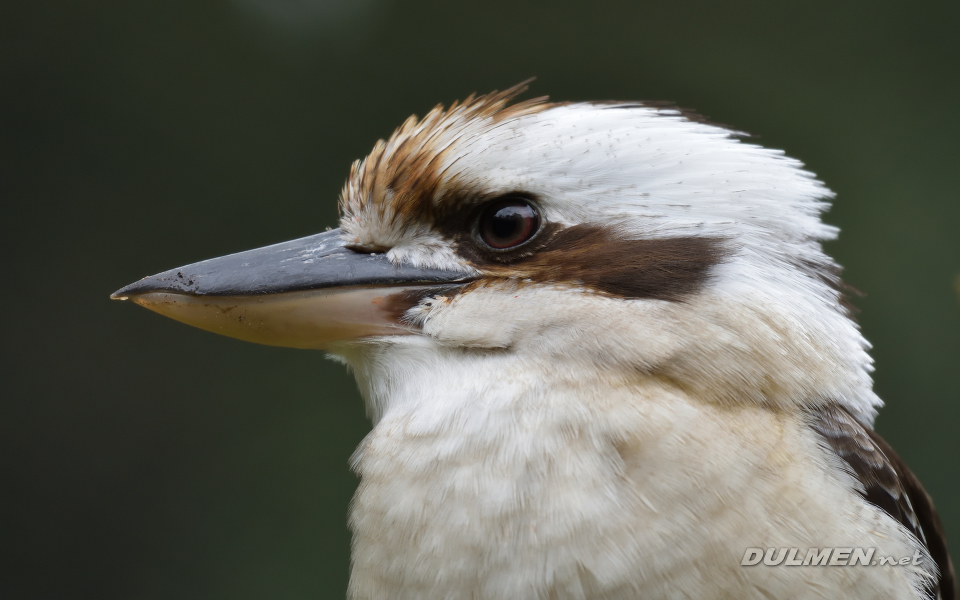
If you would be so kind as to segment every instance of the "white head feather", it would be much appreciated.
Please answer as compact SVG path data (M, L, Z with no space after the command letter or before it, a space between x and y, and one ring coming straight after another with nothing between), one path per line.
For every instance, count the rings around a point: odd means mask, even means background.
M424 339L385 339L366 345L368 358L376 345L377 364L387 364L389 355L410 356L399 347L428 344L455 360L482 360L485 350L504 349L531 365L572 361L624 375L665 377L706 401L802 406L837 400L868 424L881 402L871 390L869 347L842 305L836 275L839 269L821 248L821 242L835 238L838 230L819 219L833 194L799 163L780 152L743 142L736 132L687 118L677 111L634 104L545 104L535 100L506 108L510 92L435 110L421 121L411 120L355 169L344 193L342 226L352 242L385 250L393 261L480 273L484 270L458 253L456 242L434 227L431 211L450 210L451 197L469 195L484 198L521 191L536 197L544 221L565 226L588 224L616 230L632 239L707 237L723 239L727 254L697 293L681 301L613 298L574 287L543 282L521 285L500 273L496 280L453 297L423 303L409 314L423 327ZM371 391L376 415L391 401ZM392 368L404 371L410 364L397 363Z

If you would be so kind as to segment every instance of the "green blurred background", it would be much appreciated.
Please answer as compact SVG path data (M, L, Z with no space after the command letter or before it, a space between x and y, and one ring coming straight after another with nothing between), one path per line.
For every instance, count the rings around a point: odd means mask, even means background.
M877 426L919 475L938 504L955 549L960 547L960 435L960 304L953 286L960 269L960 105L960 2L898 2L406 2L382 0L58 1L30 0L0 6L0 177L4 344L0 430L0 597L12 599L258 599L343 598L348 574L350 541L344 518L356 481L346 461L369 427L351 377L319 353L254 346L186 327L131 305L108 301L108 293L145 275L189 262L314 233L336 223L335 201L350 164L413 112L537 76L531 93L561 99L670 99L750 133L760 142L802 159L840 196L826 220L843 228L842 238L828 248L846 267L847 280L868 295L858 300L864 332L875 345L877 391L887 402Z

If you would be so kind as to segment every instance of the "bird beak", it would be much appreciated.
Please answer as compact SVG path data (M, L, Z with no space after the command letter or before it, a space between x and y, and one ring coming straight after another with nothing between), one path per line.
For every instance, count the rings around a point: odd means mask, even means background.
M244 340L268 345L327 350L331 344L373 336L417 333L416 327L402 321L403 313L422 299L462 285L473 278L470 273L395 265L383 254L358 253L348 248L341 238L341 229L335 230L287 242L196 263L147 277L112 294L111 299L130 300L153 311L201 329Z

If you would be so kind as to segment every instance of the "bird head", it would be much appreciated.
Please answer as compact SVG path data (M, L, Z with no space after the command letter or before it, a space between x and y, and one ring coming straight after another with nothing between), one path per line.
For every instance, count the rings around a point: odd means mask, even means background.
M558 377L589 372L629 386L652 380L717 403L758 402L782 407L839 400L867 423L880 403L871 390L869 347L844 307L836 264L822 251L821 242L836 237L836 229L820 221L832 194L793 158L743 141L742 135L675 110L642 103L550 103L541 98L511 104L523 85L432 110L422 119L412 117L354 166L340 198L341 228L299 240L198 263L149 277L114 293L163 314L209 330L260 343L327 350L353 367L377 418L396 373L440 368L445 364L508 364Z

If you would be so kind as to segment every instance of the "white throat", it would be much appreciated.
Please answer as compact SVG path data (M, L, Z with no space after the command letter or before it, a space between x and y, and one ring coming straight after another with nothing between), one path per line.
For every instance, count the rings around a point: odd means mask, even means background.
M743 548L758 545L756 521L777 524L764 538L793 546L825 545L824 530L840 541L863 533L862 521L835 509L850 504L851 489L810 458L819 452L819 442L794 413L770 410L759 405L722 406L693 398L655 375L618 375L571 361L526 359L507 350L453 350L425 337L387 345L373 345L348 356L376 424L351 461L362 479L349 518L354 537L350 598L507 598L527 589L530 597L575 598L671 597L678 589L689 597L709 597L718 587L736 589L735 572ZM781 476L772 479L760 465L777 464ZM803 524L814 520L831 522L813 532ZM689 564L701 564L703 577L691 577ZM797 586L796 581L770 582L771 588ZM840 569L828 576L849 577ZM711 515L706 529L702 515Z

